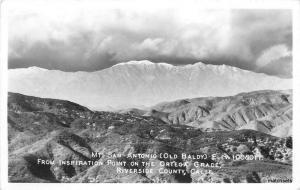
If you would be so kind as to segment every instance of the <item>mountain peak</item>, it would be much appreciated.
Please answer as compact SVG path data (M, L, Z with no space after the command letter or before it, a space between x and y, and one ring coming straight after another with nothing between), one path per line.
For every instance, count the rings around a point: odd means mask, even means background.
M224 65L216 65L208 64L201 62L197 62L193 64L181 65L174 65L167 63L161 62L155 63L148 60L143 60L139 61L133 60L135 61L131 61L119 63L111 67L127 66L146 67L155 68L155 66L158 66L163 68L174 69L178 68L183 69L191 69L195 68L195 69L199 68L204 69L209 69L218 72L223 73L227 71L233 71L238 72L236 71L241 71L250 72L236 67L223 64Z
M111 67L107 68L108 69L118 67L126 66L130 66L144 68L151 68L155 69L156 67L168 69L195 69L199 68L204 69L209 69L215 71L215 72L226 73L227 69L229 71L237 71L252 72L250 71L241 69L236 67L223 64L224 65L216 65L208 64L201 62L197 62L193 64L179 65L175 65L163 62L157 62L159 63L152 62L148 60L142 60L138 61L136 60L132 60L134 61L123 62L116 64ZM21 71L25 70L24 69L30 72L51 71L61 71L59 70L51 70L44 68L43 68L36 66L32 66L27 68L22 68L16 69ZM77 71L73 73L80 72L87 72L85 71ZM94 71L97 72L99 71Z
M36 66L32 66L27 68L22 68L25 69L33 71L48 71L48 69L43 68Z
M34 96L69 100L83 105L92 109L102 110L106 107L117 108L146 106L151 106L160 102L169 101L178 99L209 96L229 96L244 92L269 89L276 90L290 89L292 84L291 80L266 75L248 71L225 65L211 65L199 62L192 65L176 66L165 63L154 63L150 61L144 60L142 61L132 61L118 64L112 67L95 72L67 72L51 70L47 70L47 75L40 71L45 69L34 67L23 69L13 69L9 70L9 91L30 95Z
M143 60L139 61L133 60L135 61L131 61L119 63L113 66L113 67L120 66L130 65L139 66L160 66L171 67L175 67L171 64L165 63L160 62L162 63L155 63L148 60Z

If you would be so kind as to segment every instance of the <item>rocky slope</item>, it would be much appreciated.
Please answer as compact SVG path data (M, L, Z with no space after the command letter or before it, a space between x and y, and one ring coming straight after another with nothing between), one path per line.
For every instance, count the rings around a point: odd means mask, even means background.
M147 61L131 61L126 63L121 63L100 71L92 72L65 72L54 70L50 70L34 67L9 70L8 78L9 86L8 84L9 91L29 95L40 97L70 100L79 104L95 110L113 110L131 108L135 107L143 110L143 106L151 106L160 102L188 98L214 96L228 96L243 92L268 89L273 90L292 89L292 79L283 79L276 77L252 72L225 65L218 66L212 65L207 65L199 62L193 65L179 66L175 66L164 63L154 63Z
M292 179L292 138L280 138L257 131L245 129L241 130L207 132L197 128L186 125L176 124L172 122L168 123L156 117L150 116L141 116L140 110L128 110L124 113L104 112L95 112L72 102L52 99L46 99L9 93L8 102L9 182L52 182L56 183L63 182L125 182L130 183L143 182L156 183L169 182L202 183L206 182L213 183L220 182L225 183L232 182L236 183L245 182L251 183L258 182L269 182L271 178ZM186 157L128 157L128 155L141 154L161 155L160 153L170 155L207 155L206 159ZM158 106L162 111L175 112L174 107L187 105L187 101L178 101L168 105L163 104ZM226 159L241 154L261 158L258 160L240 160ZM204 117L212 113L215 103L208 103L212 109L204 108L197 112ZM201 167L200 171L211 170L211 173L192 172L198 170L197 166L200 162L210 166ZM118 168L125 171L137 169L144 170L139 173L127 173L117 172ZM105 164L81 165L77 162L97 162ZM161 173L160 169L167 171L182 171L182 173ZM151 162L156 164L143 166L142 162ZM152 174L145 172L146 169L153 170ZM139 164L134 166L129 165L133 161ZM73 164L58 164L61 162L65 163L73 161ZM47 161L51 164L42 164L42 160ZM290 97L286 96L285 100L290 102ZM220 167L213 167L214 164L220 164ZM124 161L123 165L115 165ZM174 166L181 163L186 165ZM99 156L92 155L99 152ZM275 96L269 100L277 99Z
M265 91L267 90L247 93L242 93L234 96L222 97L211 97L203 98L185 99L169 102L161 103L153 107L151 111L146 114L159 118L166 123L171 124L179 124L192 126L200 129L204 131L233 130L250 129L280 137L287 137L292 135L292 90L280 91Z

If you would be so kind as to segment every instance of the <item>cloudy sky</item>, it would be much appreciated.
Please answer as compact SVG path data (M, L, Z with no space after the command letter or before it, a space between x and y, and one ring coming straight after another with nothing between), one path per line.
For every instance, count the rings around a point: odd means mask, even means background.
M177 65L192 64L200 61L209 64L225 64L257 72L262 72L272 75L288 78L292 77L292 15L290 10L266 9L204 9L198 4L190 4L186 3L179 6L154 6L140 5L127 0L120 1L112 0L108 3L99 3L95 4L74 0L64 0L68 4L58 3L47 4L43 1L25 5L16 4L9 6L9 69L33 66L68 71L92 71L104 69L118 63L133 60L149 60L155 62L165 62Z

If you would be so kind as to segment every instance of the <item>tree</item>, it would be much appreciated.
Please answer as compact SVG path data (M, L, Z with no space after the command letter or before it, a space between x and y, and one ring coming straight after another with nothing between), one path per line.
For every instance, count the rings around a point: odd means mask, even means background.
M291 137L287 137L286 140L285 145L287 148L291 148L292 149L293 142L292 141L292 137L290 136Z

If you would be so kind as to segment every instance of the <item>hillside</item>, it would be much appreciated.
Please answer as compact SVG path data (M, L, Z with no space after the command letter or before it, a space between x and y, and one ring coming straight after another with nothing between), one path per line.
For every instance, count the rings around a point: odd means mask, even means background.
M40 98L13 93L9 93L8 102L9 168L9 182L16 182L125 182L129 183L140 182L183 182L187 183L192 182L203 183L220 182L224 183L231 182L239 183L267 182L271 178L292 178L292 139L275 137L258 131L246 129L230 131L222 131L206 132L199 128L181 124L167 123L156 117L150 116L141 116L140 110L128 110L122 113L92 111L82 106L68 101ZM179 157L175 158L127 158L131 154L159 154L178 155L186 154L193 155L207 155L207 159L203 160ZM252 155L261 158L261 160L238 160L214 159L212 154L230 156L238 154ZM96 165L59 165L60 161L66 162L70 161L79 162L88 161L108 163L112 161L117 162L126 162L127 164L118 167L112 164ZM213 173L193 173L196 162L202 162L206 164L221 164L220 168L209 167L200 169L210 169ZM162 104L155 107L165 112L175 112L175 108L186 105L189 100L169 104ZM152 165L142 166L141 162L149 162L165 164L160 168L167 170L180 170L184 173L159 173L159 167ZM142 172L138 173L117 173L117 168L126 169L153 169L153 173ZM189 164L179 167L165 165L169 163L184 163ZM53 164L40 164L37 159L50 160ZM129 166L130 161L138 162L139 166ZM98 157L92 156L95 151L102 155ZM210 111L218 103L210 103L211 107ZM269 100L279 101L270 95ZM193 102L201 102L201 99L193 99ZM203 109L202 115L206 116L207 112ZM113 158L112 155L120 155ZM290 101L290 96L286 100Z
M203 131L215 131L251 129L254 130L280 137L287 137L292 135L292 90L282 91L266 91L258 91L247 93L242 93L234 96L222 97L212 97L188 99L176 100L178 101L161 103L153 107L147 114L161 119L167 123L172 124L179 124L191 126L201 129Z

